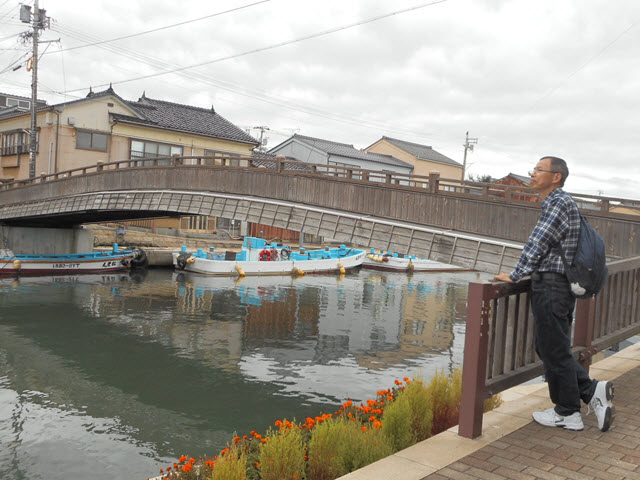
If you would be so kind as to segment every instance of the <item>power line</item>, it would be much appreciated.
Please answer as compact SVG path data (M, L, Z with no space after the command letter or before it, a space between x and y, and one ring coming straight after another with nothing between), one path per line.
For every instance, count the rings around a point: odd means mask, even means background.
M111 84L119 84L151 78L172 73L180 72L194 68L236 58L285 46L334 33L373 22L396 15L445 2L448 0L437 0L427 3L381 15L343 26L319 32L305 36L240 53L223 57L208 61L177 68L124 80L98 85L96 87L105 87ZM67 91L72 92L79 91L85 89L77 89Z
M334 111L329 111L309 105L303 105L281 97L269 96L257 91L219 80L214 79L207 75L191 72L188 75L182 71L177 71L176 74L184 76L190 79L263 102L284 107L293 110L335 121L361 126L369 126L382 129L389 133L403 134L421 137L428 133L423 131L418 132L406 129L398 129L387 124L350 116L338 114ZM173 66L150 57L102 42L95 42L98 47L149 65L155 68L169 69ZM85 34L74 31L66 27L59 25L52 29L77 39L88 39L93 42L93 38ZM417 6L383 15L370 19L358 22L352 25L362 24L403 12L435 4L433 3ZM53 92L64 97L67 93L81 91L85 89L66 90L62 92ZM449 142L453 143L453 137L447 137ZM344 29L349 27L340 27L332 31ZM92 85L99 88L106 85ZM318 36L320 34L314 34L306 37ZM433 137L439 137L439 135L429 134ZM123 82L112 82L115 84Z
M238 7L224 11L197 18L161 27L137 33L102 41L68 48L60 50L57 52L51 52L51 54L74 50L104 44L148 34L151 33L176 27L214 17L237 11L271 1L269 0L260 0L260 1Z

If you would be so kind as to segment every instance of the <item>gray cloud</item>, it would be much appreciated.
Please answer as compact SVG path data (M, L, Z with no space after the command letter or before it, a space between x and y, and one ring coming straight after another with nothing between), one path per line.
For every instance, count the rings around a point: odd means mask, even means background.
M640 59L640 3L596 0L535 1L452 0L277 48L206 65L183 72L113 86L125 98L135 99L145 90L148 96L204 106L214 105L222 115L241 126L269 125L272 146L286 138L276 133L298 128L299 132L365 147L384 134L426 144L461 162L465 131L480 139L476 149L468 158L471 172L503 176L510 172L523 174L545 153L565 157L573 171L567 186L572 191L634 198L640 176L635 143L640 116L635 105L640 95L636 85ZM157 62L177 67L205 62L302 37L420 4L420 0L299 1L274 0L260 5L178 27L114 42L115 54L97 46L57 53L52 45L41 63L41 97L55 104L65 98L50 91L77 90L70 94L83 97L90 87L158 72ZM46 32L46 39L61 38L63 49L79 45L89 37L104 40L155 28L251 3L235 0L204 3L193 0L161 2L111 0L42 2L58 31ZM0 90L29 95L30 78L24 69L0 75ZM15 18L19 4L0 6L0 24L6 35L26 29ZM0 50L0 64L3 68L16 53ZM0 48L15 46L13 39L0 43Z

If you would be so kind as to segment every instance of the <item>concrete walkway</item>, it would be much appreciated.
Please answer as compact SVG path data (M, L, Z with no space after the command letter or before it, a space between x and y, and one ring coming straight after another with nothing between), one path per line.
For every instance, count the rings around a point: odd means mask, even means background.
M543 427L533 422L531 415L533 411L551 407L546 383L521 386L503 392L504 405L484 415L482 436L474 440L458 437L456 427L345 476L340 480L361 480L522 479L640 479L640 342L591 365L590 373L593 378L614 381L615 391L614 405L616 410L615 419L608 433L599 431L595 414L586 415L587 407L582 408L585 431L573 432L558 428Z

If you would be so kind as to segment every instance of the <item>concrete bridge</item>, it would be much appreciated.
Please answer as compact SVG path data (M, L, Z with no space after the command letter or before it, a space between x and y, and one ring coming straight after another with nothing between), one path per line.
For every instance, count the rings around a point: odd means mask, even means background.
M304 164L279 160L268 162L249 157L217 158L173 157L144 160L144 166L135 166L130 160L97 165L0 185L0 220L5 240L16 227L59 229L70 229L82 223L179 215L207 215L277 226L360 246L406 253L489 272L511 269L540 213L535 192L527 189L438 178L437 174L421 177L334 166ZM591 224L604 236L611 258L629 257L640 251L640 217L613 211L622 199L574 195Z

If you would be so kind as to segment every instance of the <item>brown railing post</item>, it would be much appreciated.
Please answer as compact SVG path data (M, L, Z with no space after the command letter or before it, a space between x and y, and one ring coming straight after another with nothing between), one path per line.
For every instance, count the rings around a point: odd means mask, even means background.
M96 168L97 172L99 172L103 171L104 166L104 162L98 160Z
M483 405L487 395L485 385L488 349L490 306L487 293L492 285L487 283L471 282L469 286L462 381L462 387L458 435L468 438L476 438L482 434Z
M439 177L440 175L438 171L433 171L429 173L429 192L432 193L438 193L439 189Z
M285 159L287 158L283 155L276 155L276 171L278 172L282 172L283 170L283 161L287 160Z
M592 344L596 311L595 310L596 302L595 297L588 299L577 299L575 318L574 338L573 347L584 347L584 350L579 354L578 361L588 373L592 360L592 356L596 353L591 346Z

